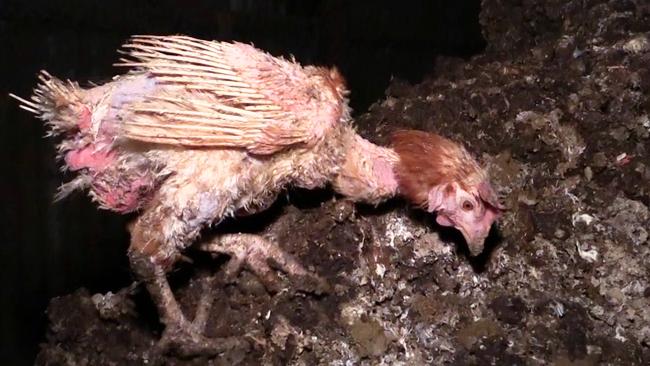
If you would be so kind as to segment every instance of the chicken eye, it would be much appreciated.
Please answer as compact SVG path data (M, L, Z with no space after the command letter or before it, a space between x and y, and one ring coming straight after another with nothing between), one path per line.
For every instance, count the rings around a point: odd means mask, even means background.
M465 200L462 204L462 209L466 211L470 211L474 209L474 205L471 201L467 200Z

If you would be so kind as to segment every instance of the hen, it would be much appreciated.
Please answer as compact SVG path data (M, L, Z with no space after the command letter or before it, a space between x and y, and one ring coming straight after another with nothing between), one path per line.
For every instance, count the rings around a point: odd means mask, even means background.
M49 135L62 135L58 150L66 168L76 173L76 178L62 186L56 198L61 198L76 189L86 189L100 207L121 213L138 212L138 216L130 226L131 240L129 256L133 272L144 282L158 308L165 330L160 344L187 353L214 353L243 344L239 338L207 338L202 334L212 299L203 298L195 316L191 322L182 312L167 281L166 274L181 257L184 250L195 243L202 229L229 217L252 214L267 208L286 187L293 186L311 189L331 183L334 189L351 200L378 203L399 193L426 210L437 213L437 223L458 228L466 238L472 254L479 254L492 224L502 209L484 171L463 147L437 135L418 131L395 132L392 147L379 147L358 136L351 124L345 82L336 69L300 65L292 60L272 56L246 44L198 40L184 36L135 36L124 47L125 58L118 65L130 67L132 71L100 86L82 90L77 83L60 81L43 71L31 100L20 99L23 108L32 112L49 125ZM224 234L198 248L232 255L226 271L232 277L245 263L263 279L272 273L265 260L272 257L287 274L312 279L316 289L323 290L327 285L266 239L250 234Z

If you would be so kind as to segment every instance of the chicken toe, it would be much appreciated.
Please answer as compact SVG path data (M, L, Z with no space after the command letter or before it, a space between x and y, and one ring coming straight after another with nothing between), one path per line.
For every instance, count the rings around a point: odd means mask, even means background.
M161 354L174 353L183 356L212 356L236 349L245 350L249 349L250 345L247 341L240 337L217 337L213 338L204 336L195 323L190 323L182 319L174 324L167 324L161 338L156 347L156 351Z
M214 253L231 255L231 259L224 270L226 281L233 282L241 270L245 266L255 274L270 292L278 292L282 290L282 285L276 273L276 269L288 276L295 289L304 292L313 293L318 295L329 292L330 286L326 281L317 275L308 271L294 258L283 250L276 244L260 235L248 234L226 234L217 237L212 241L199 245L198 249Z

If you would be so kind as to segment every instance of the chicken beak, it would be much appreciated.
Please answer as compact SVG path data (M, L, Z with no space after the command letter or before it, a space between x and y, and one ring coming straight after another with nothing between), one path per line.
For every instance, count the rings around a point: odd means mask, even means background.
M468 229L461 227L458 228L462 234L468 246L469 251L471 256L474 257L479 255L483 252L485 240L489 233L491 226L486 227L488 228L482 228Z
M483 252L485 239L487 235L486 236L476 237L471 237L467 235L464 235L465 239L467 243L470 254L470 255L474 257L479 255Z
M484 242L490 231L492 223L492 219L485 221L469 223L457 222L453 221L449 217L442 213L439 213L436 218L437 223L443 226L452 226L459 230L462 234L468 246L471 256L477 256L482 253L484 246Z
M456 227L461 231L467 243L471 256L477 256L483 252L485 244L485 241L489 234L493 224L501 214L501 210L488 206L483 215L477 220L468 221L466 222L460 221Z

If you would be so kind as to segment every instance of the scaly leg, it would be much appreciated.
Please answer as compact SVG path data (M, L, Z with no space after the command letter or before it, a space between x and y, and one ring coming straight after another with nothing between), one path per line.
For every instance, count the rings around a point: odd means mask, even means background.
M282 288L274 270L269 264L269 260L273 261L278 269L287 275L299 291L321 294L329 292L329 286L327 282L318 276L309 272L289 254L284 252L279 246L259 235L249 234L223 234L209 242L200 244L198 249L214 253L224 253L230 255L231 259L224 270L226 281L233 281L237 276L245 264L254 274L256 274L269 291L277 292Z
M215 355L234 348L248 348L249 344L245 340L235 337L209 338L204 336L203 332L207 315L203 314L200 306L197 310L199 324L195 324L187 320L180 307L170 287L166 277L166 268L172 267L174 255L163 255L162 245L156 245L156 235L160 231L150 224L151 220L141 217L136 222L131 231L132 235L129 256L132 269L135 274L146 286L159 313L160 318L165 327L162 337L157 346L157 350L164 353L173 350L182 355ZM168 262L163 265L165 261L160 258L164 258Z
M273 260L280 271L286 273L298 290L311 293L322 294L329 291L329 286L326 281L316 275L309 272L290 255L286 253L278 246L261 236L252 234L223 234L209 242L198 245L198 249L213 253L226 254L231 256L221 274L212 275L202 279L202 295L198 302L194 319L190 325L197 331L203 334L215 298L213 290L218 284L233 283L243 267L247 266L253 273L257 275L268 290L272 292L280 292L282 287L273 268L269 265L268 261ZM167 302L163 299L162 303Z
M216 274L203 280L203 290L197 306L196 315L192 323L195 329L204 330L215 298L212 290L219 283L233 283L245 264L258 277L270 292L280 292L282 287L274 271L268 263L269 259L274 261L279 270L287 274L298 290L311 293L322 294L329 291L329 286L327 282L318 276L309 272L291 256L283 251L280 247L259 235L249 234L226 234L215 237L212 241L198 245L198 249L217 254L227 254L231 256L223 271L223 275Z

